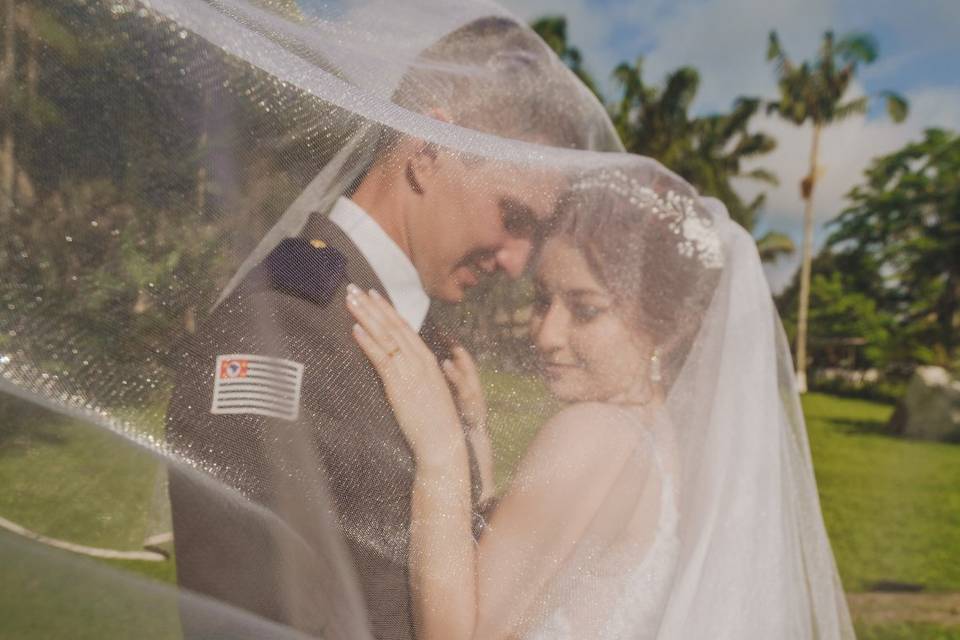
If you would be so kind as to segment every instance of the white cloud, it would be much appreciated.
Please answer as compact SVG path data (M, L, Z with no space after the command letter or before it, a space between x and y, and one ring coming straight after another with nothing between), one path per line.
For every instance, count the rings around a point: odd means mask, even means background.
M523 19L530 20L543 15L566 15L571 41L583 51L588 66L602 82L620 61L632 61L642 53L645 58L645 80L658 85L667 73L686 65L695 66L701 73L701 84L695 107L699 110L727 109L735 97L742 95L769 94L775 86L771 66L764 60L769 30L777 28L789 51L807 52L814 50L820 33L836 19L833 0L774 0L763 4L752 0L710 0L680 3L657 0L653 2L618 0L600 5L589 0L504 0L505 5ZM615 43L617 32L634 34L630 41Z
M911 141L920 140L924 129L937 126L960 130L960 88L937 88L918 91L907 95L911 108L910 116L903 124L895 124L887 119L852 118L826 129L822 137L819 163L824 172L816 190L814 201L815 222L820 226L838 214L847 204L845 198L850 189L863 180L863 172L874 157L893 152ZM762 116L755 120L754 127L770 134L778 140L778 149L752 164L770 169L780 177L781 185L766 189L768 196L764 219L764 227L788 232L800 246L802 205L799 195L799 181L807 173L812 132L809 126L798 128L778 118ZM778 289L786 283L799 262L798 255L767 271L774 289ZM760 190L752 184L737 185L743 195L748 197Z
M659 82L663 75L682 65L691 65L700 71L701 85L697 100L697 109L711 111L728 109L735 98L741 95L769 95L775 88L772 66L765 59L769 31L776 28L787 51L793 55L804 54L814 50L820 33L834 21L834 3L830 0L781 0L759 3L754 0L709 0L701 5L688 4L655 26L659 44L646 58L650 81Z
M602 3L589 0L502 0L520 17L527 20L547 14L567 15L571 42L581 49L591 70L600 79L621 60L632 60L638 53L645 56L645 80L660 85L665 74L687 64L699 70L702 82L694 108L698 112L727 110L738 95L752 95L771 98L777 94L772 65L765 60L768 31L776 28L788 53L795 59L813 58L824 30L869 30L880 24L893 30L901 51L881 57L878 64L862 68L860 79L903 77L930 51L942 49L954 41L960 18L960 3L955 0L931 0L921 3L904 3L899 0L873 0L868 12L862 2L838 0L693 0L685 2L614 0ZM819 226L845 208L844 195L862 180L863 172L874 157L889 153L922 136L922 130L935 125L960 130L960 89L955 86L909 90L911 113L905 124L897 125L884 118L854 118L827 129L821 144L820 164L826 169L815 195L816 220ZM780 187L766 188L768 201L761 227L789 232L799 246L802 210L798 182L807 173L811 134L809 127L797 128L781 120L759 116L753 126L778 138L778 149L755 164L773 170L781 179ZM795 271L799 258L795 256L767 269L774 290L781 288ZM615 42L625 32L637 34L634 42ZM756 192L757 187L745 184L740 187L746 197ZM824 233L821 225L816 235L821 241Z

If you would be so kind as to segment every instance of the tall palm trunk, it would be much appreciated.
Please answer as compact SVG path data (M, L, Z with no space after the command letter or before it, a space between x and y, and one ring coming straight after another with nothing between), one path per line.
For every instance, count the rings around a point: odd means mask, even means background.
M821 125L815 123L810 158L810 166L809 173L802 185L802 195L805 201L799 305L796 348L796 362L798 386L801 393L805 393L807 389L807 343L809 302L812 258L813 230L813 199L815 186L817 178L817 170Z
M14 144L12 108L9 102L3 109L3 115L0 124L2 131L0 135L0 215L5 214L12 210L15 180L15 149ZM4 51L2 63L0 63L0 95L6 96L7 101L13 94L15 79L15 42L16 28L14 0L4 0L3 11L3 28Z

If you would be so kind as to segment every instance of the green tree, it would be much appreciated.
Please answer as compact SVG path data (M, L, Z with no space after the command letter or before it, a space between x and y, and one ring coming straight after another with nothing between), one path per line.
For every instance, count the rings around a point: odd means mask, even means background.
M565 16L544 16L532 23L531 27L553 50L557 55L586 86L597 96L600 101L604 103L604 98L600 92L596 82L590 73L584 68L582 55L579 49L570 45L567 36L567 22Z
M860 64L871 64L877 57L877 46L872 37L864 34L851 34L836 41L831 31L825 32L817 60L796 65L786 54L774 30L769 37L767 59L775 63L780 99L766 103L768 113L776 113L799 127L808 122L812 124L813 132L808 174L801 182L801 196L805 203L796 352L797 377L801 391L806 391L807 342L813 231L813 198L818 175L818 158L821 135L825 127L854 115L865 113L869 105L869 96L846 99L848 88ZM902 121L907 115L907 103L901 96L885 91L888 112L895 121Z
M13 128L13 115L11 105L16 88L16 8L14 0L3 0L2 12L3 54L0 64L0 93L5 97L0 107L0 215L7 213L13 206L12 198L14 189L15 171L15 142Z
M0 215L7 214L19 203L31 204L35 196L34 175L27 170L32 147L63 122L61 110L38 90L40 75L40 58L74 65L81 60L81 52L90 53L93 47L81 47L82 40L69 32L55 13L44 6L10 0L5 0L2 11L4 52L0 69L0 92L5 96L0 105ZM92 60L85 60L88 65L98 57L94 55Z
M531 26L566 64L607 107L627 151L655 158L693 184L702 194L719 198L727 207L732 218L753 232L759 212L765 202L765 194L760 194L750 202L744 202L732 185L734 178L746 178L776 185L776 177L764 169L742 170L742 162L770 152L777 142L767 134L750 132L747 126L761 104L757 99L742 98L736 101L730 113L693 117L688 112L699 87L699 75L695 69L686 66L668 75L663 90L647 85L642 78L642 57L633 64L622 63L611 73L619 88L619 97L611 102L601 94L595 80L585 69L581 52L569 43L566 18L562 16L545 16L533 22ZM759 253L764 261L772 261L795 250L792 240L785 234L772 231L757 240Z
M569 43L566 18L562 16L545 16L533 22L531 26L562 60L607 107L627 151L653 157L689 181L704 194L719 198L726 204L733 218L750 230L755 227L758 212L765 200L762 193L749 203L744 202L731 185L732 178L749 178L775 185L777 179L769 172L761 169L745 172L740 169L744 160L768 153L775 147L775 140L765 134L748 132L748 124L760 105L759 100L740 98L730 113L691 118L689 110L699 86L699 75L695 69L686 66L669 75L662 90L645 84L642 75L642 58L638 58L635 64L621 63L612 74L619 87L620 97L611 103L600 93L596 81L585 69L581 52ZM768 261L794 250L789 236L772 231L758 241L762 257Z
M173 38L117 4L79 5L71 0L17 1L15 95L0 100L0 142L7 135L16 142L15 175L30 177L34 198L17 191L15 205L0 213L0 298L5 306L30 313L7 314L0 323L0 351L23 348L34 362L58 361L60 345L71 344L73 365L83 360L111 362L115 375L139 376L151 367L144 354L162 354L201 319L234 266L224 246L234 245L241 257L314 175L324 159L304 150L326 146L337 148L338 139L322 129L297 129L297 112L310 98L263 80L262 72L229 57L189 35ZM43 332L32 321L41 316L51 321ZM236 138L249 135L263 142L245 145ZM183 67L182 60L204 60L202 65ZM318 110L333 108L316 100L312 105ZM52 335L66 326L68 335ZM0 37L9 31L3 22Z
M662 89L644 83L641 57L633 64L621 63L613 72L621 92L619 100L610 106L612 117L627 151L655 158L693 184L702 194L719 198L726 205L732 218L751 231L755 228L759 211L764 204L765 193L745 203L731 183L736 178L746 178L776 185L776 176L764 169L742 170L743 161L767 154L775 148L776 141L765 133L750 132L748 125L760 106L759 99L739 98L729 113L694 117L688 112L699 88L699 74L694 68L684 67L668 75ZM758 247L765 261L793 252L793 242L784 233L770 232L758 240Z
M880 266L869 253L858 251L846 253L834 253L828 246L814 260L815 272L811 281L811 295L809 345L815 361L822 366L882 367L898 360L891 340L897 335L895 318L884 309L885 295L878 283ZM777 297L776 302L788 336L795 339L797 330L797 300L799 293L799 273L790 285ZM855 356L853 364L845 360L852 352Z
M869 253L879 265L877 281L882 285L876 295L904 327L901 350L915 361L928 362L949 366L956 364L958 356L958 326L960 317L960 134L939 129L926 130L923 140L909 144L897 152L877 158L865 173L866 181L852 190L848 196L852 204L830 226L834 229L827 243L837 251L848 254Z

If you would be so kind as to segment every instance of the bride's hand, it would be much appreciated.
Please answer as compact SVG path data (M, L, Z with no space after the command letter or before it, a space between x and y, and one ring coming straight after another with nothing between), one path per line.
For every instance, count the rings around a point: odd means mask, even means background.
M383 297L375 292L365 293L353 285L347 287L347 306L357 322L353 330L354 337L382 379L386 393L399 424L419 464L444 464L465 442L458 412L444 376L433 354L422 340Z
M487 405L480 378L475 362L466 349L458 345L452 349L452 359L444 360L441 367L453 387L458 408L467 427L472 430L481 430L485 429L487 414Z
M493 451L486 425L487 417L487 405L478 370L468 351L461 346L453 348L452 359L443 361L442 368L453 388L460 414L469 429L468 436L477 461L481 487L480 504L484 504L494 497L494 476Z

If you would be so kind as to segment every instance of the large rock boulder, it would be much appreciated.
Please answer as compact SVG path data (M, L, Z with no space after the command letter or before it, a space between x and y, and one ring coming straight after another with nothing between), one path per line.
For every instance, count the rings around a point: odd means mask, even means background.
M960 380L953 379L948 371L940 367L918 367L909 383L905 394L898 405L890 421L891 430L906 437L928 440L960 442Z

